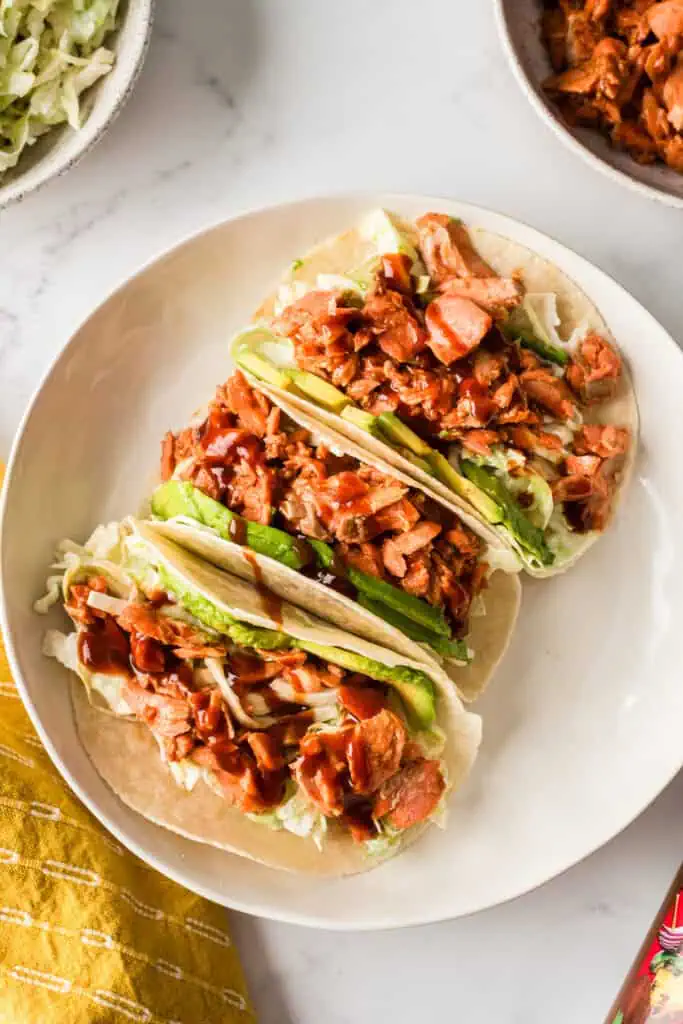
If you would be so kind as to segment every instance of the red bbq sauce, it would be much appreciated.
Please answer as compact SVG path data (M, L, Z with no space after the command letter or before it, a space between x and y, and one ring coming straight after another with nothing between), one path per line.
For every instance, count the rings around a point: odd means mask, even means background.
M118 674L130 672L130 644L128 634L120 628L113 618L107 615L79 634L78 641L78 653L80 661L94 672L106 674Z

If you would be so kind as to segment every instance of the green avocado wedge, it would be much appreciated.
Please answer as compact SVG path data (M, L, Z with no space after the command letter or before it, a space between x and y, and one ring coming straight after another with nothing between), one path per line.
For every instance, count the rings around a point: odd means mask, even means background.
M187 482L170 480L158 487L151 498L152 511L155 516L165 520L181 516L188 517L211 528L224 540L235 541L234 525L238 523L247 546L257 553L271 558L297 571L304 569L307 561L300 541L279 529L250 522L237 515ZM345 575L359 593L365 594L377 606L373 610L385 621L392 623L390 616L392 610L409 622L415 623L427 636L426 642L438 650L428 638L444 637L449 643L450 631L442 611L382 580L349 566L345 570ZM313 550L320 568L328 570L335 565L335 554L330 544L309 538L306 543Z
M367 597L378 607L385 606L407 619L416 624L429 634L450 638L450 630L441 609L437 609L420 599L376 577L361 571L349 565L346 569L346 576L359 592ZM332 568L335 558L332 548L324 542L309 539L308 543L314 548L322 568L327 569ZM393 621L383 610L380 616L388 622Z
M517 328L513 325L503 325L503 332L510 340L518 342L523 347L532 351L542 359L555 365L564 366L569 362L570 352L540 338L527 328Z
M238 646L269 650L298 648L331 663L388 684L395 688L421 727L429 728L436 716L434 683L426 672L407 666L388 666L358 653L305 640L296 640L283 632L266 629L242 622L225 612L174 573L160 567L160 573L164 587L199 621L208 628L227 635Z
M470 652L465 641L458 639L453 640L445 637L435 635L398 612L372 599L361 593L358 597L358 604L400 630L411 639L418 643L429 646L444 658L465 664L471 660Z
M366 675L376 680L386 682L396 690L421 727L428 728L433 724L436 714L434 685L427 673L408 666L387 666L365 656L349 651L305 641L297 641L297 646L306 651L343 668Z
M255 551L269 556L292 569L301 570L306 564L305 558L297 544L296 540L277 528L252 522L242 518L186 481L170 480L156 488L151 500L152 513L164 520L180 516L189 517L213 529L226 540L235 541L236 526L240 532L245 531L245 544Z
M497 505L500 510L502 524L506 527L524 550L537 559L544 567L553 564L554 556L547 544L542 530L532 524L518 503L497 476L491 471L468 460L461 460L460 466L465 477Z

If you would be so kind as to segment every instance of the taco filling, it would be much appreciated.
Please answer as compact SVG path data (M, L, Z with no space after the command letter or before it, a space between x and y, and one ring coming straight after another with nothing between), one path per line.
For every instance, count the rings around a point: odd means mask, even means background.
M501 278L477 252L464 224L443 214L429 213L418 219L412 237L381 210L364 230L374 237L379 255L342 277L320 274L312 285L296 279L282 288L269 322L238 335L234 347L236 362L252 374L337 414L373 435L471 504L489 522L503 528L530 565L542 568L566 557L574 537L604 530L610 517L621 468L632 440L628 427L587 421L599 418L601 405L613 398L622 378L622 360L607 339L594 331L584 332L575 345L566 345L557 334L556 296L552 293L525 293L521 274Z
M66 544L58 566L64 575L49 580L50 594L36 606L42 611L60 598L76 629L69 635L48 631L44 649L75 671L111 712L138 720L150 730L176 782L190 790L202 779L232 807L268 826L311 837L322 848L330 826L367 845L368 852L384 853L409 829L435 815L447 788L446 770L441 758L445 737L435 722L437 696L430 676L415 667L385 664L342 647L331 647L245 623L193 590L181 576L147 558L149 550L116 525L98 530L84 548Z
M162 484L152 497L152 511L163 519L186 515L211 527L223 538L248 545L253 551L269 556L342 593L448 659L468 660L466 639L472 606L485 588L490 570L486 544L455 515L419 490L322 441L298 425L238 371L218 390L204 421L177 434L167 434L162 444Z

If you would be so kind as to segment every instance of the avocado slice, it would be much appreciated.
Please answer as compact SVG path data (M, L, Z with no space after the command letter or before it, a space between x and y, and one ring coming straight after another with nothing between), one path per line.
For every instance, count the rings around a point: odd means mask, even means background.
M236 353L235 358L239 366L266 383L285 390L291 389L292 382L287 372L278 369L275 364L264 356L244 349Z
M225 540L233 541L233 523L237 523L245 539L245 545L258 553L268 556L293 569L300 570L307 564L299 542L284 531L265 525L251 522L239 516L186 481L171 480L157 487L152 497L151 504L153 514L164 520L180 516L189 517L213 529Z
M436 714L435 704L436 696L433 681L426 672L406 666L387 666L357 653L317 644L309 641L295 641L295 646L327 661L354 672L359 672L376 680L386 682L396 689L412 715L422 728L428 728L434 721Z
M387 606L430 632L439 636L450 637L450 631L442 609L433 607L426 602L374 576L362 572L349 565L347 569L348 578L358 591L373 600Z
M226 635L237 645L267 650L274 649L289 649L293 644L292 638L280 632L250 625L240 621L235 617L219 608L216 604L203 596L191 585L161 564L157 568L165 591L174 596L185 609L207 628Z
M532 351L546 361L557 365L564 366L569 362L569 352L540 338L531 331L523 328L517 328L510 324L506 324L502 327L504 334L511 340Z
M457 495L467 501L481 513L490 523L494 524L502 522L502 512L496 501L474 485L454 468L443 454L435 451L431 453L429 461L436 476Z
M412 623L433 638L450 636L450 630L441 609L434 608L425 601L398 588L372 575L361 571L352 566L345 566L345 576L355 587L359 594L358 603L361 595L383 610L375 612L386 621L391 622L389 615L391 609L402 619ZM308 538L308 542L314 550L322 568L327 569L333 566L336 556L332 547L324 542Z
M403 449L401 453L412 465L433 477L438 476L430 463L430 462L423 458L414 454L413 452Z
M539 560L542 565L551 565L554 561L554 555L546 543L543 530L533 525L518 503L499 478L491 471L468 460L461 460L461 470L473 484L496 503L501 513L500 521L525 550Z
M203 493L189 482L171 480L159 486L152 496L152 510L155 515L164 520L180 516L191 518L213 529L225 540L232 541L231 526L236 520L244 532L246 546L295 570L302 570L308 564L300 542L282 530L245 520ZM424 601L370 575L350 567L344 573L359 592L365 592L381 603L388 604L407 619L420 623L428 633L449 636L449 631L442 613ZM328 570L335 561L335 552L328 543L308 538L306 543L313 549L320 567Z
M383 412L377 418L381 429L387 439L393 444L408 449L419 457L428 458L432 451L431 447L421 438L402 422L396 414L391 412Z
M379 423L378 417L359 408L348 404L341 413L341 417L351 423L357 426L378 439L385 440Z
M349 403L349 399L337 388L313 374L306 371L292 369L287 371L289 377L299 391L319 405L324 407L336 413L340 413Z
M396 689L422 727L429 728L435 717L435 690L433 682L426 672L406 666L388 666L359 654L339 648L296 639L284 633L247 624L221 609L213 602L197 592L196 588L162 565L156 565L164 590L175 597L185 609L208 628L226 635L238 646L267 650L298 648L333 664L390 684Z
M471 661L466 643L460 639L453 640L437 635L418 625L411 620L380 602L374 600L361 593L358 597L357 603L383 620L399 629L408 637L418 643L428 646L441 656L447 659L465 663Z

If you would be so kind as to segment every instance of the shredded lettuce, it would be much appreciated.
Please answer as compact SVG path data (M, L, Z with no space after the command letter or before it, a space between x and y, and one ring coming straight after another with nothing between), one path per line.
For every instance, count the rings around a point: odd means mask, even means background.
M523 476L510 477L506 482L509 489L516 497L523 493L530 499L531 503L524 509L525 513L534 525L544 530L551 518L555 506L551 488L545 479L539 473L531 473Z
M80 97L87 89L113 68L114 53L103 46L105 39L116 28L119 0L0 0L0 174L15 166L24 151L52 126L66 123L77 130L83 121Z
M557 299L555 293L550 292L546 293L527 293L524 297L522 304L523 309L533 330L545 343L564 348L564 343L560 337L557 330L561 323L557 308Z
M48 576L46 583L46 594L34 602L34 610L40 614L47 614L50 608L62 600L62 586L63 574Z
M359 232L362 238L372 242L379 254L391 254L398 253L408 256L412 264L418 266L421 277L425 275L425 269L416 247L406 233L386 210L376 209L367 214L359 225Z
M367 854L373 858L382 858L393 852L400 843L404 834L403 830L394 829L386 823L377 822L379 832L375 837L364 842L364 847Z
M526 471L522 473L518 472L526 466L526 457L515 451L506 451L501 447L495 445L490 455L482 455L474 454L469 456L470 460L476 464L494 469L510 493L516 497L523 492L531 499L531 504L524 507L524 513L535 526L543 530L548 525L555 507L551 489L546 480L538 473ZM516 474L510 471L517 470Z
M303 838L311 838L319 850L322 850L327 829L327 820L323 814L308 801L304 794L297 790L270 813L247 815L250 819L275 830L283 829Z
M175 782L182 788L188 791L193 790L200 778L203 777L202 769L196 764L188 758L177 762L165 761Z
M410 738L419 745L425 758L430 760L440 758L445 748L447 739L446 734L440 726L436 725L432 725L430 729L419 731Z
M56 604L67 597L69 588L80 579L93 575L102 575L106 577L114 594L121 598L128 598L133 588L133 581L120 564L125 534L120 524L112 523L103 526L99 526L83 546L67 539L60 541L51 568L59 571L47 577L45 594L34 602L34 611L44 615Z

